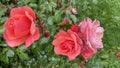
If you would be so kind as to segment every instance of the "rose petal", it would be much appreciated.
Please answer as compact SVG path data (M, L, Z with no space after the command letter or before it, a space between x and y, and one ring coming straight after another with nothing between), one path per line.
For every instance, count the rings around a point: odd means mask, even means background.
M35 13L31 8L27 6L23 6L23 9L29 13L33 18L34 19L36 19L36 17Z
M30 17L31 15L34 20L36 17L36 16L34 12L31 8L27 6L25 6L21 7L13 8L10 13L10 17L14 16L15 15L25 15L25 12L28 12L30 15Z
M59 36L63 36L67 37L69 35L64 31L62 30L61 29L57 35L55 35L55 38L58 38Z
M104 28L100 27L98 27L96 31L97 34L99 38L102 38L103 36Z
M78 49L73 49L73 51L69 53L68 54L69 60L74 60L81 52L81 48L79 44L76 44L77 48Z
M21 8L23 7L16 7L18 8L13 8L10 13L10 17L14 16L15 15L24 15L25 13L23 9Z
M73 55L68 55L69 60L73 60L77 57Z
M73 60L74 59L80 54L82 46L82 41L76 33L70 30L68 30L68 32L71 36L74 41L74 45L75 43L74 47L74 51L71 55L70 53L68 57L70 58L69 59L69 60Z
M82 51L81 53L85 60L86 60L95 54L97 51L98 50L94 49L87 45L85 45L85 47Z
M4 25L6 29L11 30L15 29L14 28L14 19L10 18L8 18L5 23Z
M19 37L27 35L30 31L29 32L31 22L26 16L22 15L18 15L12 18L16 19L14 18L19 18L19 20L15 20L14 22L15 26L14 31L16 36L21 36ZM23 21L24 21L24 22L23 23Z
M12 39L16 39L16 37L13 31L11 30L9 30L5 29L4 33L2 33L7 35L7 39L8 38L12 40Z
M91 37L90 41L93 47L98 48L103 48L103 44L101 39L99 40L100 39L95 39L95 37L91 38L93 37Z
M93 26L97 26L96 27L100 26L100 22L97 20L96 19L93 23Z
M60 53L61 55L61 50L59 46L55 47L54 48L55 53L59 55Z
M54 40L53 40L52 44L55 46L58 46L64 41L66 40L62 37L61 37L59 38L58 38Z
M29 12L25 12L26 16L31 20L31 24L30 31L33 36L34 34L36 29L35 25L33 21L33 18L27 13Z
M93 21L89 18L88 18L83 21L86 21L88 24L89 22L89 26L92 22Z
M39 29L37 27L36 29L36 33L35 31L34 35L30 35L26 40L25 43L25 47L29 47L34 41L39 39L40 35L39 33Z
M25 40L27 37L27 36L24 37L11 40L7 37L6 33L4 31L3 37L5 38L8 45L8 46L13 47L15 47L22 44Z

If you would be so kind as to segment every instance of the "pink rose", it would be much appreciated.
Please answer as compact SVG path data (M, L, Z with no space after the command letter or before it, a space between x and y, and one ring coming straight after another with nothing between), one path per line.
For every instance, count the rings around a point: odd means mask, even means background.
M39 29L36 27L35 26L34 21L36 18L36 16L34 12L30 7L24 6L23 7L13 8L10 13L10 18L7 19L5 23L5 30L3 34L4 37L7 43L10 47L15 47L20 45L25 42L25 46L28 47L36 40L38 40L40 35L39 33Z
M82 46L82 41L76 33L70 30L66 31L68 32L62 30L60 31L59 32L55 37L55 38L52 43L54 46L54 50L56 54L68 56L69 60L73 60L74 59L80 54Z
M83 37L82 37L84 41L84 45L81 53L83 55L84 59L88 59L89 58L97 52L97 48L103 48L103 44L101 39L103 36L104 29L101 27L100 28L100 24L99 21L95 20L92 24L92 20L89 18L86 19L82 22L79 24L81 33Z

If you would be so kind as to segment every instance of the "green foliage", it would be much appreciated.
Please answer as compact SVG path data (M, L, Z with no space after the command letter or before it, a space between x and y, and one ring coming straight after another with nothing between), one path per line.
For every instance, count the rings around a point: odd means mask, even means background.
M119 52L120 52L120 27L120 1L118 0L4 0L0 0L0 68L45 68L78 68L80 65L81 61L79 56L74 60L73 61L69 61L66 56L62 56L58 55L55 54L54 51L53 47L51 43L55 35L59 29L60 28L64 28L64 26L59 26L59 23L63 21L65 19L63 18L68 18L71 25L73 23L78 23L83 20L85 19L83 18L89 17L93 19L97 19L101 22L101 26L104 27L105 31L103 40L104 48L98 50L97 54L90 58L86 64L85 63L86 68L120 68L120 59L116 57L116 53ZM17 7L27 5L31 7L36 13L39 18L40 18L40 22L44 24L46 31L49 31L50 33L50 37L46 38L44 37L43 33L41 33L41 36L39 40L34 43L29 48L25 48L24 45L18 46L20 47L12 48L8 47L5 41L2 37L3 37L2 34L4 30L4 25L5 21L9 16L9 11L14 7L10 4L14 4ZM78 14L76 15L73 14L68 12L64 12L64 10L62 10L62 7L65 7L66 11L67 10L71 9L68 7L71 5L77 9ZM5 5L6 6L5 8L1 7L1 6ZM58 1L61 3L59 4L58 5ZM45 32L43 28L43 31L40 32ZM69 25L66 27L69 28Z

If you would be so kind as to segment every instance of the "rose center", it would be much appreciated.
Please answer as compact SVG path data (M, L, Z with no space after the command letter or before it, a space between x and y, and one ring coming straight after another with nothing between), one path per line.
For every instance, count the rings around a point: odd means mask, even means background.
M64 42L63 41L61 48L63 51L64 52L70 52L74 49L74 45L75 45L73 41L68 40Z

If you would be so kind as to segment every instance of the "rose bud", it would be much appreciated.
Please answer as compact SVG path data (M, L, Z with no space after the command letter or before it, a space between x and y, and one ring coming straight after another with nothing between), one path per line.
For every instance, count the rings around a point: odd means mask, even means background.
M77 32L78 32L78 25L76 24L72 24L71 29L72 31Z
M76 8L72 8L72 12L73 14L77 14Z
M68 24L69 22L68 18L64 18L64 19L61 23L60 21L60 25Z
M44 32L44 36L46 37L49 37L50 35L50 33L48 32Z
M120 57L120 53L117 53L116 55L119 59Z

